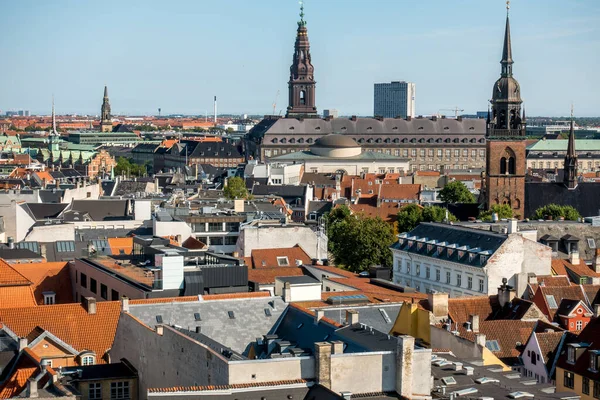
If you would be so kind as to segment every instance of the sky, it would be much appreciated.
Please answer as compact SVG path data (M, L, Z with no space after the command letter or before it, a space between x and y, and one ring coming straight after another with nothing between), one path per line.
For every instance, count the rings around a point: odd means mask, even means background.
M34 113L49 114L53 94L58 114L99 114L104 84L108 87L113 114L152 115L160 107L163 114L212 114L213 96L217 95L219 113L272 114L274 101L276 114L287 108L287 87L299 12L298 0L101 0L0 0L0 110L29 109ZM486 109L495 80L499 77L506 9L505 0L305 0L305 12L317 87L317 109L337 108L341 115L373 115L373 83L400 80L416 82L416 114L454 114L446 109L458 107L468 113ZM600 0L513 0L510 11L515 78L520 82L527 116L565 116L574 102L576 116L600 116Z

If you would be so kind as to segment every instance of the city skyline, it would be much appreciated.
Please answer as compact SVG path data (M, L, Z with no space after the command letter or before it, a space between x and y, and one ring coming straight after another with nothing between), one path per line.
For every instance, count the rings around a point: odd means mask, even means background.
M183 2L176 10L160 3L139 8L132 4L121 5L108 0L100 5L63 1L57 6L11 2L4 6L7 23L0 45L10 61L0 66L0 110L22 108L47 115L52 94L56 97L58 114L99 114L103 87L108 84L114 114L156 114L159 106L164 114L211 114L213 96L218 95L220 114L270 114L277 96L276 113L285 114L287 85L298 13L297 1L273 1L256 4L238 1L201 3ZM464 1L458 4L435 1L435 8L417 4L380 1L370 8L356 1L345 2L333 0L322 5L310 0L306 5L306 20L315 70L317 109L336 108L344 115L372 115L373 83L400 80L415 82L419 87L417 114L430 114L457 106L469 113L486 109L492 90L491 84L500 70L500 40L504 26L505 2ZM600 6L591 1L563 2L553 1L513 2L511 14L515 76L522 85L524 103L529 115L566 116L572 101L576 106L576 116L596 116L598 107L597 93L600 84L593 68L598 61ZM543 5L547 10L543 13L535 12ZM210 18L226 13L226 17Z

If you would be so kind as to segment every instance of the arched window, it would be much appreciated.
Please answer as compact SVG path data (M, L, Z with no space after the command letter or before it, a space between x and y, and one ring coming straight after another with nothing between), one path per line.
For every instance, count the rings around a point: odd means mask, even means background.
M506 157L502 157L500 161L500 173L502 174L506 174L507 168L507 161Z
M516 170L515 159L514 157L510 157L508 161L508 173L512 175L514 175Z
M301 90L299 96L301 105L305 105L306 103L306 94L304 90Z

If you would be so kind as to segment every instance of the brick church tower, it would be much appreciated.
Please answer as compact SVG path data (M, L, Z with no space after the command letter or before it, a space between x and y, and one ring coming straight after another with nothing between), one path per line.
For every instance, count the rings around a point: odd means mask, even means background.
M314 79L314 68L311 62L310 45L307 33L306 22L304 19L303 5L302 4L298 25L293 62L290 68L289 93L289 105L287 109L286 117L311 118L318 117L315 102L315 89L316 83Z
M524 109L521 117L521 106L522 102L519 83L513 76L512 69L513 64L511 44L510 26L508 13L509 3L507 1L507 13L503 52L501 63L501 76L494 85L491 103L491 116L488 112L486 136L486 172L484 200L487 208L497 204L507 204L511 206L516 217L524 218L526 159L526 125Z
M104 93L103 102L101 108L101 120L100 124L101 128L101 132L112 132L113 129L111 115L111 109L108 96L107 85L104 89Z

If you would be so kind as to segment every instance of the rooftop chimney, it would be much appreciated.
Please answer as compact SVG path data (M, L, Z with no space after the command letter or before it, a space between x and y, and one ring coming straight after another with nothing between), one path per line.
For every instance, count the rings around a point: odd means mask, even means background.
M434 316L437 320L448 319L448 293L435 292L437 293L428 293L428 301L430 309Z
M27 385L26 394L28 398L35 398L39 397L38 390L38 381L34 378L29 378L27 381Z
M129 298L125 296L124 295L121 299L121 311L127 313L129 312Z
M25 337L21 337L23 338L19 338L19 341L18 346L19 344L18 350L21 351L25 349L28 345L28 339Z
M506 278L502 278L502 284L498 289L498 299L500 307L504 307L504 306L512 301L515 297L515 291L511 286L507 285L507 280Z
M9 249L14 249L15 247L14 242L14 238L12 237L8 237L7 242Z
M579 265L580 263L580 259L578 250L572 250L570 254L569 255L569 260L571 264L575 265ZM595 262L595 259L594 260Z
M469 320L471 326L471 330L475 333L478 333L479 331L479 322L480 320L479 315L470 315Z
M324 316L324 311L322 310L315 310L314 323L317 324Z
M596 273L600 273L600 249L597 248L595 251L595 255L592 262L592 268Z
M486 335L480 333L475 335L475 343L480 346L485 347L486 343Z
M347 310L346 313L346 320L347 324L351 325L359 323L359 313L355 310Z
M508 222L507 234L517 233L518 231L517 219L511 219Z
M93 297L85 297L85 307L87 312L92 315L95 314L96 314L97 308L96 299Z
M156 333L161 336L162 336L164 331L163 330L163 325L156 325L155 328Z

